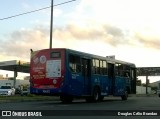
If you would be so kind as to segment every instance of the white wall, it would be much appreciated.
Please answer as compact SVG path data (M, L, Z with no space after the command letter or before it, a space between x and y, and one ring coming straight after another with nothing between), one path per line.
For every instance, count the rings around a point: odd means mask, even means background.
M140 86L136 86L136 94L146 94L146 87ZM153 93L151 91L151 87L148 87L147 90L148 90L148 94L149 94Z
M29 85L30 84L29 80L22 80L16 79L16 84L15 86L17 89L19 85ZM7 80L0 80L0 88L3 84L3 87L5 85L9 85L13 86L14 82L13 80L9 80L5 79Z
M0 88L2 86L9 85L13 86L13 80L0 80Z

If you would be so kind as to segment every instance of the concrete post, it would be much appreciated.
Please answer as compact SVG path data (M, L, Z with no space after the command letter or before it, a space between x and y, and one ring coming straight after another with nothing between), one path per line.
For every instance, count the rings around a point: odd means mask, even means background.
M146 94L148 94L148 74L146 74Z
M14 80L13 87L16 88L16 80L17 74L17 70L18 69L14 68Z

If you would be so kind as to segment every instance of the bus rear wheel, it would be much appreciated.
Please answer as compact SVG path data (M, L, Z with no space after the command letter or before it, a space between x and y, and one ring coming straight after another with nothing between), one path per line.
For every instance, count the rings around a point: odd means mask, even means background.
M61 94L60 99L62 102L63 103L72 103L73 99L73 97L68 95L62 95Z
M93 91L93 92L92 96L86 97L86 102L96 102L101 101L100 91L98 87L95 87Z
M121 96L122 101L123 100L127 100L128 96L128 91L125 91L124 95Z
M86 100L86 102L93 102L93 100L91 96L85 98Z
M105 96L101 96L100 99L100 101L103 101L104 97Z

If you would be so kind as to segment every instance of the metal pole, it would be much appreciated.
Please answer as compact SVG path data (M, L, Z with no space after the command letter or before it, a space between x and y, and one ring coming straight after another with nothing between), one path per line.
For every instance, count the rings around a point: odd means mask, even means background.
M16 82L17 72L17 68L14 68L14 81L13 79L14 83L13 81L13 87L16 88Z
M52 47L52 35L53 23L53 10L54 0L51 0L51 16L50 29L50 50Z
M148 94L148 74L146 74L146 94Z

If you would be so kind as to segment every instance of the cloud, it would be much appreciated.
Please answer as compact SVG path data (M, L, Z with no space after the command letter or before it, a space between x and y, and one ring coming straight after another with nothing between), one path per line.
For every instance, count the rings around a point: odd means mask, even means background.
M109 45L116 48L120 46L132 46L139 47L139 44L144 47L156 48L159 49L160 42L158 42L159 37L154 37L154 35L149 37L144 34L136 33L135 32L134 37L128 35L130 35L130 34L115 26L106 24L96 24L96 23L91 25L85 26L79 26L75 24L69 24L63 27L55 26L53 32L53 46L56 47L75 48L74 43L83 42L85 43L86 41L91 42L96 42L98 48L98 45L103 43L107 45ZM30 49L36 50L49 48L49 40L50 32L48 27L38 25L33 28L27 29L23 29L15 31L10 34L1 40L0 48L1 54L5 55L5 56L9 55L10 56L17 56L25 59L29 59L30 54ZM91 44L90 47L92 47Z
M85 27L78 26L74 24L70 24L63 28L59 28L58 26L54 32L54 36L56 39L65 40L83 40L87 40L91 41L95 40L107 42L105 43L115 46L120 45L125 43L126 41L124 37L123 31L120 29L114 26L108 25L97 25L93 26Z
M63 42L63 46L66 47L73 45L72 42L73 40L73 42L78 40L80 42L86 40L91 41L89 42L95 41L104 42L108 44L116 47L116 46L121 44L124 43L124 38L123 40L124 35L122 31L118 28L110 25L97 25L90 27L92 26L85 28L87 27L81 27L74 24L69 24L71 25L67 25L64 27L54 27L53 39L57 41L54 42L54 46L57 47L59 46L55 44L59 41L61 41ZM14 56L18 56L24 58L29 58L29 52L32 47L33 50L37 50L47 48L49 47L49 39L50 33L49 29L44 26L36 26L36 27L29 29L23 29L15 31L10 34L9 34L4 38L1 41L0 48L1 54L6 55ZM71 44L66 44L69 43Z
M0 48L1 54L8 56L18 56L25 59L28 58L29 58L30 49L36 49L36 50L40 49L45 48L48 42L48 37L49 33L48 33L49 31L43 27L39 26L32 29L23 29L15 31L4 38L7 38L2 40L1 41Z
M145 34L145 35L141 33L136 33L135 36L137 40L138 43L144 47L156 49L160 50L160 36L148 34Z

